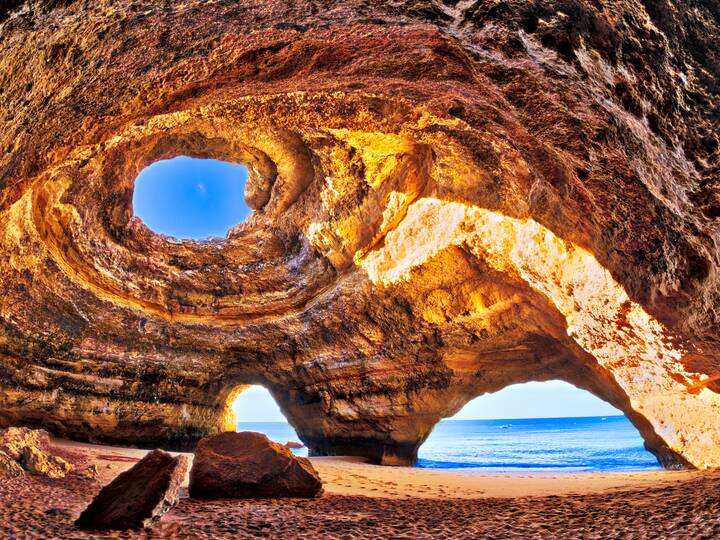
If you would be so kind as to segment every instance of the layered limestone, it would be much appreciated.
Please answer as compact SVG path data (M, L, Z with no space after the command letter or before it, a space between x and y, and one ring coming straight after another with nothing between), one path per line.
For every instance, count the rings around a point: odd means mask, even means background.
M230 400L251 383L267 386L313 455L355 454L388 464L410 464L434 425L476 396L520 382L563 379L621 408L665 466L720 466L719 262L720 166L717 119L720 115L720 12L708 2L671 0L322 1L250 2L185 0L176 2L37 0L0 12L0 425L36 425L70 438L176 449L192 447L201 436L233 428ZM132 214L134 178L147 164L181 154L243 163L250 170L246 198L254 213L221 241L183 242L153 233Z

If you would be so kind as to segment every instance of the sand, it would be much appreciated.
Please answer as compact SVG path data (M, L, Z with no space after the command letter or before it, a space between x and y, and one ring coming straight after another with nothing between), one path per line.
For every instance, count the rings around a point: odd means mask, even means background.
M94 535L76 530L71 523L102 485L140 459L146 451L54 440L58 452L78 465L78 470L95 463L100 475L96 481L77 474L56 480L33 477L0 480L0 538L384 538L667 538L720 538L720 472L673 472L582 474L506 474L379 467L351 458L311 458L325 483L325 495L315 500L264 500L197 502L184 497L151 531L117 532Z
M438 470L403 467L389 467L370 464L361 458L343 457L309 458L324 481L325 492L329 494L392 498L465 498L541 496L598 493L627 489L639 489L662 486L693 478L699 473L691 471L667 471L647 472L559 474L555 473L506 474L494 472L490 473L473 470ZM146 450L95 445L55 440L62 449L80 453L98 465L100 480L103 485L146 455ZM189 458L192 464L192 454L186 454Z

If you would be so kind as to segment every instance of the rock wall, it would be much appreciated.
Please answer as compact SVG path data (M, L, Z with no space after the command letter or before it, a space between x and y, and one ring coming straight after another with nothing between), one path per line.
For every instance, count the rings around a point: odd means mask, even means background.
M36 1L6 3L0 14L0 425L40 425L63 437L187 449L202 435L233 427L229 400L248 383L267 386L312 454L360 454L388 464L410 464L435 423L478 395L524 381L562 379L590 391L624 411L665 466L720 466L719 279L718 275L720 7L710 0L420 0L266 1ZM155 234L132 215L133 179L150 162L177 155L208 157L246 164L251 171L245 198L256 211L220 241L184 242Z

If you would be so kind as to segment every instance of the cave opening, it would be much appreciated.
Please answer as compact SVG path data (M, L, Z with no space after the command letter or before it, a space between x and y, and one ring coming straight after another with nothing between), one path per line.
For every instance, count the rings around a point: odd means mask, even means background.
M201 159L184 156L177 157L157 161L144 168L136 178L132 200L134 215L154 232L184 240L205 240L217 237L224 238L233 227L244 221L251 212L243 197L248 174L246 166L213 159Z
M429 468L476 468L486 470L521 471L599 471L658 470L662 468L653 454L646 450L641 435L621 411L590 393L562 381L553 380L512 385L492 394L485 394L469 402L454 416L438 423L418 451L418 466Z
M275 442L287 445L298 456L308 456L308 450L301 442L294 428L290 425L270 392L264 387L260 385L252 385L242 389L233 400L231 407L235 417L235 432L250 431L263 433Z

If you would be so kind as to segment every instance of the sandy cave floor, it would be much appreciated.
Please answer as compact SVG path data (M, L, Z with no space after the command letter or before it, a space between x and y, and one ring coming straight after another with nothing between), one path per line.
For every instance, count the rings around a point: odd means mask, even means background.
M0 487L0 538L258 538L415 538L720 538L720 472L668 472L585 474L508 474L379 467L348 458L312 458L313 463L325 482L325 494L315 500L242 500L201 502L188 499L184 487L182 500L151 531L117 532L93 534L76 530L73 521L102 485L137 461L145 452L140 450L54 441L58 452L79 465L78 470L95 463L101 476L96 480L84 479L74 473L64 479L55 480L29 476L2 480Z

